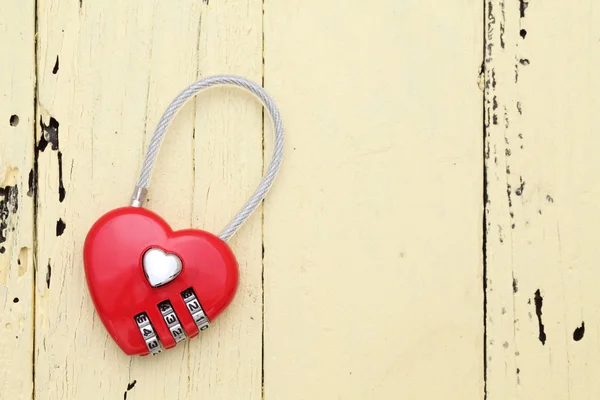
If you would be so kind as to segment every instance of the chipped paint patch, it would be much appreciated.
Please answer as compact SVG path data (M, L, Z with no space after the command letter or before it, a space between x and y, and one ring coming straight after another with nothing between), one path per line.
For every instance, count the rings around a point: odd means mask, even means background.
M18 209L18 185L8 186L0 188L0 244L1 244L7 241L9 223L11 215L14 215Z
M583 339L585 332L585 322L582 321L581 326L576 328L573 333L573 340L575 341L579 341L582 339Z
M539 289L535 293L534 301L535 303L535 311L538 321L538 327L539 333L538 337L543 346L545 345L547 338L544 325L542 320L542 316L543 298Z
M28 268L30 248L26 247L22 247L19 253L19 257L17 261L18 267L18 276L20 277L24 276Z

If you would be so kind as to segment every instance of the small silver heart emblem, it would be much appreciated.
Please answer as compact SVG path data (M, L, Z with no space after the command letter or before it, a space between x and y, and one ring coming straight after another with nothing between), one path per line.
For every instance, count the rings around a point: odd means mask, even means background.
M174 280L180 273L182 269L182 261L177 255L165 252L158 248L151 248L144 253L142 262L145 275L152 287L160 287Z

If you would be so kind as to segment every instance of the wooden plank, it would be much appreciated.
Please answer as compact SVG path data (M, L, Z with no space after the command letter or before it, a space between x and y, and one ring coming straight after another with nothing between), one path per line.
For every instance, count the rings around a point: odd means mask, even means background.
M265 399L341 399L441 398L482 399L483 385L482 196L482 94L476 82L481 62L483 14L481 1L452 1L439 3L386 0L375 5L367 2L265 1L265 84L280 104L288 133L287 152L282 175L265 207Z
M14 399L31 399L33 387L32 371L33 355L33 250L34 246L33 233L34 189L29 184L34 172L33 156L35 76L35 34L34 1L17 2L3 2L0 6L0 56L2 60L0 78L0 152L0 349L0 397Z
M593 1L583 1L576 5L532 1L510 2L492 0L486 6L487 39L486 54L486 159L488 184L487 223L487 390L489 399L596 399L600 397L600 384L596 378L598 367L598 312L600 300L597 290L599 250L595 234L600 218L598 207L600 192L595 183L599 166L597 156L600 139L595 130L600 80L596 77L599 64L597 55L600 20L600 5Z
M179 91L202 75L231 72L261 80L261 3L253 0L234 4L178 1L166 3L128 2L65 2L54 0L39 3L40 120L44 127L38 134L38 148L44 134L59 138L54 149L50 143L39 155L40 208L38 213L39 269L37 283L36 394L43 399L82 398L89 399L112 398L142 399L147 398L256 398L260 397L261 345L261 232L260 214L231 242L241 264L240 292L230 309L205 335L155 358L128 358L112 343L94 311L85 285L82 261L82 243L91 224L105 211L128 203L150 135L165 107ZM162 148L149 197L149 207L158 212L177 229L191 226L219 231L258 182L262 166L261 108L247 96L225 90L216 90L189 104L179 113Z

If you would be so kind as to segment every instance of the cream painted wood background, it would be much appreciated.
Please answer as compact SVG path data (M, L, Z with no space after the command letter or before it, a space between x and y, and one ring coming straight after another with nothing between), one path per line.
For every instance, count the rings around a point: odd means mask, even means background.
M600 261L596 227L600 224L597 151L600 141L594 121L599 102L600 3L521 0L378 1L174 0L168 1L0 0L0 399L458 399L600 399L600 298L597 289ZM235 73L264 84L281 109L288 136L283 170L267 201L230 242L240 262L241 284L232 306L202 335L155 358L126 357L108 337L91 304L83 275L82 244L90 225L105 211L128 202L150 136L164 108L181 89L198 78L217 73ZM271 152L271 126L252 97L234 89L216 89L202 94L179 114L161 150L148 205L177 228L196 227L218 232L256 186Z

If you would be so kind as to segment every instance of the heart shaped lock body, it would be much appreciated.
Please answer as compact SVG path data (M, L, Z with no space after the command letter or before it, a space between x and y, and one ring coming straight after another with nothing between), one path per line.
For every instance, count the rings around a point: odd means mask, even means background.
M225 309L234 297L238 283L238 266L234 255L227 244L216 236L201 230L187 230L173 231L165 221L156 214L144 208L124 207L109 212L100 218L91 228L86 238L84 248L84 260L87 284L96 309L106 329L122 350L129 355L145 355L149 353L148 345L134 318L142 313L146 314L160 341L166 349L176 345L175 338L159 308L159 304L169 301L187 337L194 337L200 331L184 299L186 291L192 289L208 319L212 321ZM161 273L168 277L162 285L152 284L151 280L160 279ZM154 265L148 266L148 251L155 252L151 258L158 261ZM155 270L164 264L169 271Z

